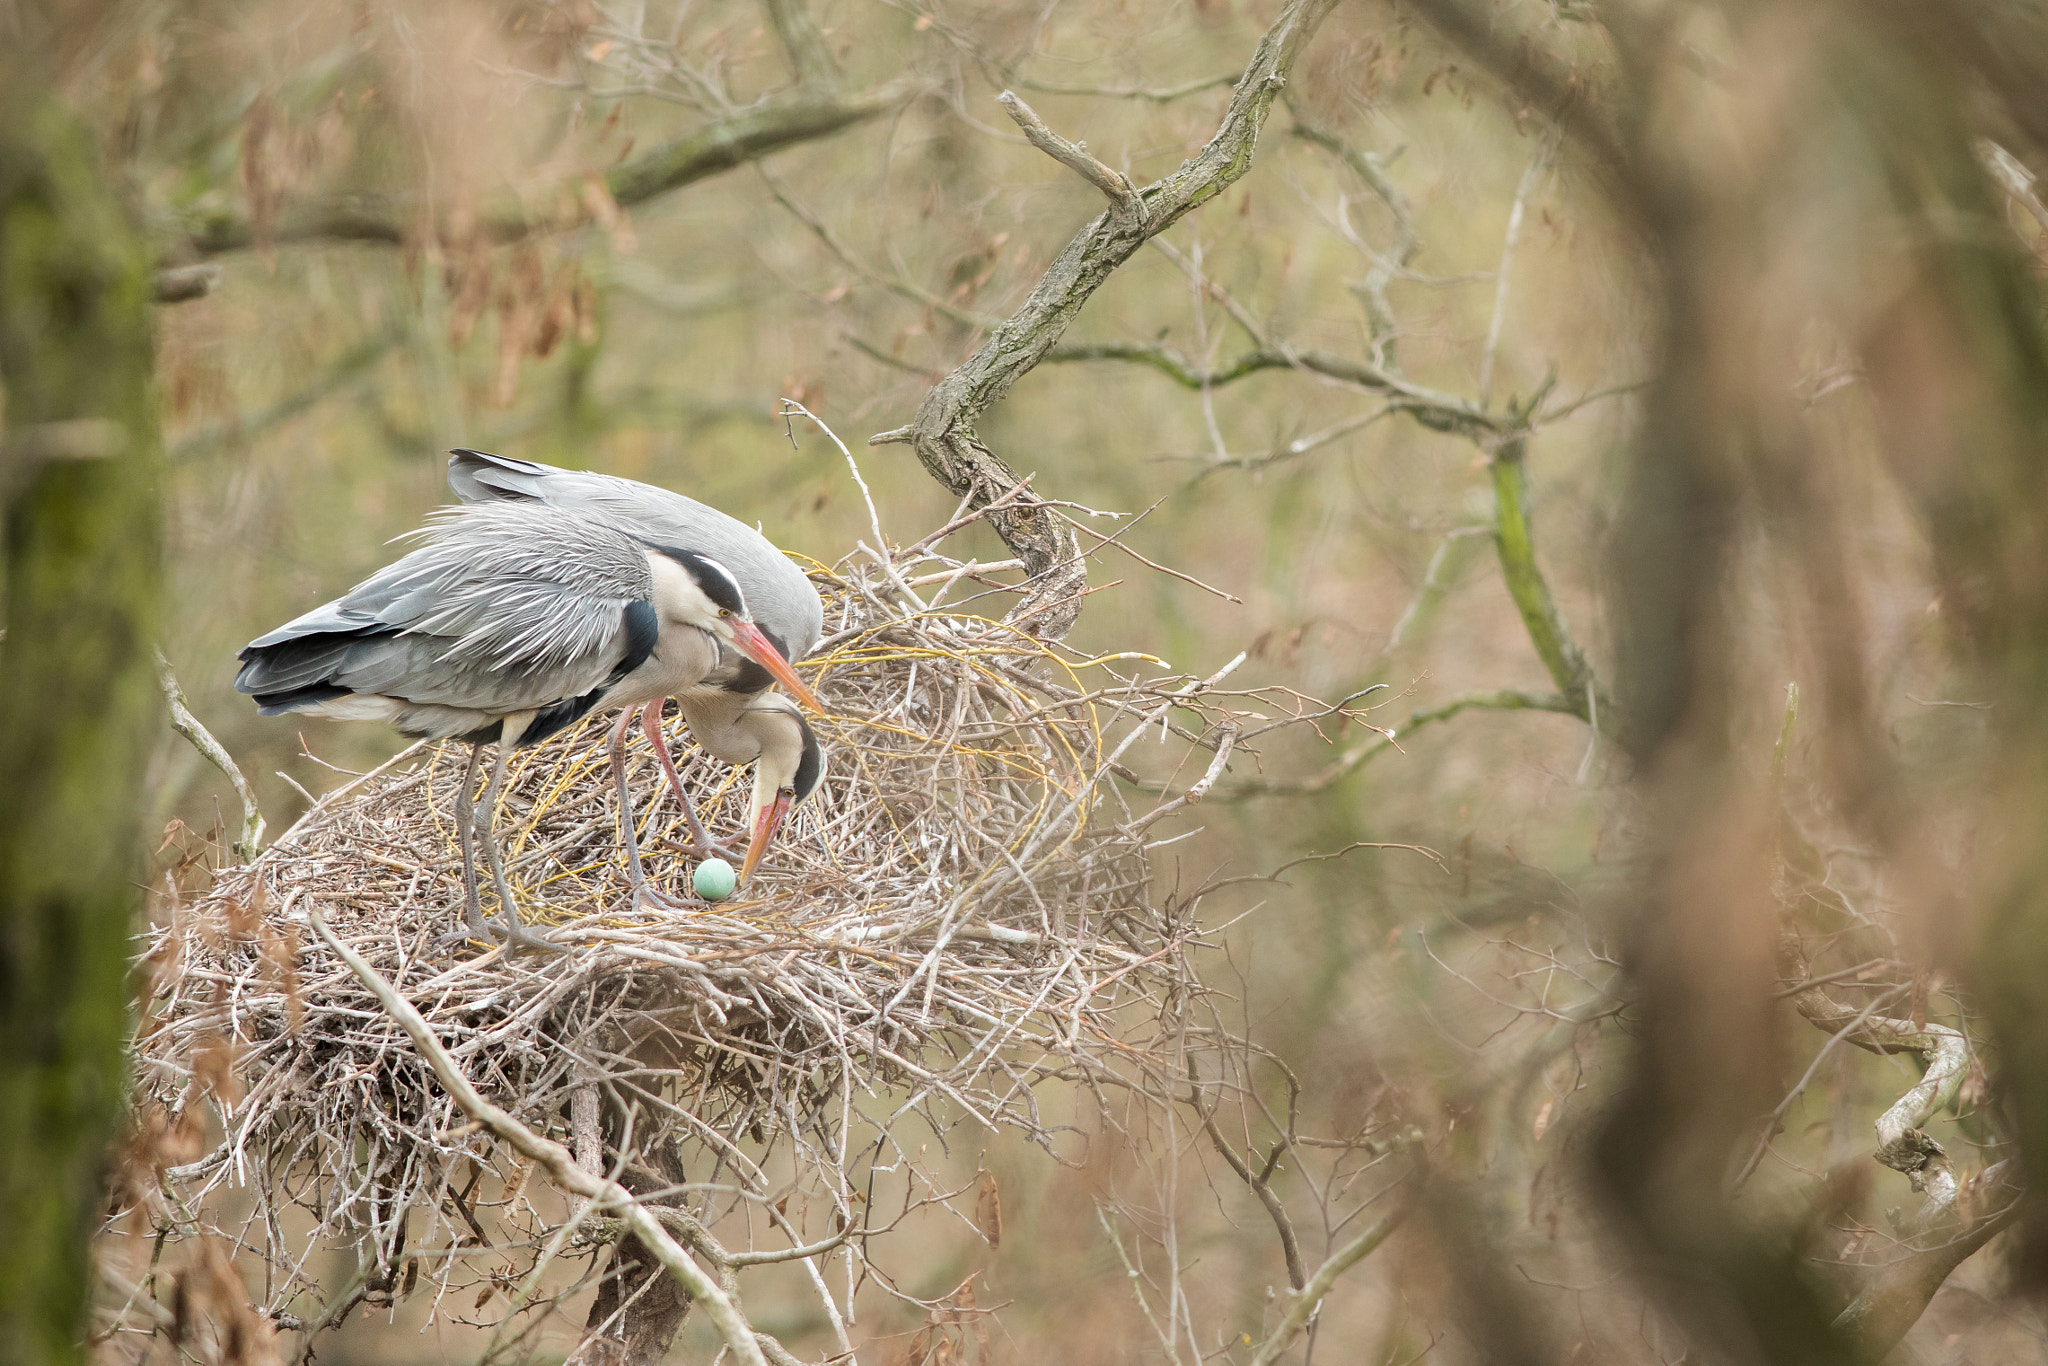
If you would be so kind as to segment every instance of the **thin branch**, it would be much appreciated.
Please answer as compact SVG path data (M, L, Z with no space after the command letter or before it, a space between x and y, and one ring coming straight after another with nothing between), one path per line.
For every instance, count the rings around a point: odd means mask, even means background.
M1906 1335L1954 1269L2012 1223L2020 1210L2014 1163L2006 1160L1984 1170L1975 1188L1977 1214L1941 1226L1918 1240L1919 1245L1907 1256L1881 1269L1833 1322L1836 1329L1858 1345L1861 1360L1880 1361Z
M1219 732L1214 757L1201 777L1180 796L1156 807L1124 828L1132 837L1140 834L1162 818L1186 807L1198 804L1205 798L1227 767L1238 736L1238 726L1226 722Z
M1365 280L1352 288L1359 294L1367 314L1377 364L1392 366L1396 324L1385 290L1394 277L1409 275L1408 266L1420 250L1420 238L1409 202L1387 173L1385 164L1378 155L1352 147L1333 133L1307 120L1299 107L1290 101L1290 110L1295 120L1293 134L1327 150L1364 181L1387 209L1394 221L1394 243L1384 256L1357 242L1374 263ZM1340 227L1348 227L1340 200Z
M1142 226L1146 216L1145 205L1127 176L1102 162L1087 151L1085 143L1072 142L1055 133L1031 107L1011 91L1005 90L997 97L999 102L1033 145L1095 186L1110 202L1112 213L1128 226Z
M1262 454L1239 456L1219 461L1200 456L1178 457L1202 460L1204 465L1189 480L1194 483L1223 470L1238 469L1256 474L1267 467L1299 458L1321 447L1368 426L1396 410L1388 405L1283 443Z
M1415 712L1399 731L1380 732L1340 755L1338 759L1307 779L1292 781L1246 780L1217 795L1220 799L1233 801L1266 796L1308 796L1322 792L1384 752L1397 748L1395 741L1429 725L1438 724L1468 710L1510 711L1531 710L1577 716L1576 710L1559 694L1533 694L1512 689L1496 692L1467 694L1440 706Z
M764 165L757 165L756 170L777 202L811 230L834 256L851 269L903 297L955 322L979 331L986 331L1000 324L1000 318L963 308L900 274L880 271L862 260L838 238L827 224L792 194L785 183Z
M417 1010L327 925L316 904L307 901L308 922L328 948L338 956L404 1030L459 1108L512 1148L544 1169L559 1188L616 1210L621 1221L693 1298L702 1304L731 1354L747 1366L767 1366L767 1359L738 1306L671 1235L656 1216L619 1183L584 1172L566 1148L531 1131L511 1115L483 1098L452 1060Z
M1497 446L1491 464L1495 498L1495 534L1503 574L1537 654L1574 715L1592 724L1601 713L1613 718L1612 705L1571 633L1536 559L1525 460L1527 433L1519 433ZM1547 386L1529 401L1529 411L1539 406Z
M265 825L252 790L231 755L192 713L162 651L153 651L159 683L167 699L173 727L191 743L203 757L216 766L231 783L242 805L243 816L240 836L233 843L234 854L244 864L252 862L260 850Z
M1490 399L1497 352L1509 301L1513 259L1519 241L1527 203L1542 172L1547 168L1554 144L1548 136L1544 138L1518 182L1504 233L1499 264L1495 273L1495 296L1483 349L1478 389L1479 402L1484 406Z
M1339 1276L1377 1249L1402 1223L1408 1211L1405 1204L1391 1211L1329 1257L1317 1270L1304 1288L1289 1297L1286 1311L1277 1325L1259 1346L1251 1361L1251 1366L1271 1366L1309 1322Z
M1384 367L1314 348L1298 349L1283 343L1251 349L1218 368L1201 370L1175 349L1156 343L1066 343L1049 348L1041 359L1048 362L1121 361L1147 365L1190 389L1212 388L1263 370L1290 369L1311 373L1386 395L1393 410L1404 412L1432 430L1479 435L1502 434L1512 427L1511 419L1462 398L1415 383ZM896 440L907 439L908 428L884 435Z
M631 207L784 149L828 137L899 108L923 88L920 78L905 76L849 95L800 85L710 121L690 132L597 175L582 172L552 189L530 192L517 201L503 202L479 215L475 230L485 241L508 242L539 232L563 231L587 225L593 217L586 185L597 183L614 206ZM262 244L323 240L401 244L425 228L434 228L425 201L381 196L360 196L287 206ZM217 255L259 245L253 222L238 209L225 209L202 219L190 231L187 247L200 255Z
M1019 76L1010 78L1010 83L1040 93L1080 97L1141 100L1161 104L1173 102L1190 95L1221 87L1235 85L1239 78L1238 73L1224 73L1171 86L1154 88L1132 86L1120 87L1097 87L1060 85Z
M1213 1145L1231 1168L1255 1194L1273 1221L1281 1241L1291 1289L1299 1293L1307 1287L1307 1277L1300 1253L1298 1239L1285 1205L1270 1187L1272 1159L1277 1159L1289 1144L1284 1137L1276 1142L1265 1171L1254 1173L1247 1162L1232 1150L1215 1123L1213 1109L1202 1104L1198 1090L1191 1098Z
M1831 1035L1818 1051L1799 1080L1766 1119L1756 1147L1744 1167L1734 1180L1733 1185L1739 1188L1752 1175L1780 1130L1784 1116L1810 1083L1836 1044L1848 1037L1881 1007L1889 1004L1905 992L1900 988L1872 999L1855 1018Z

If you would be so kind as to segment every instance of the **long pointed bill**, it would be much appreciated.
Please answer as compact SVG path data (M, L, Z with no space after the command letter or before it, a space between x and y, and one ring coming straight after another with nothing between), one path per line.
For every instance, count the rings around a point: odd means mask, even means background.
M792 805L790 792L778 790L770 803L762 807L756 820L751 842L743 862L739 880L742 884L750 877L760 859L775 839Z
M816 697L800 679L778 650L752 622L734 621L732 625L733 643L740 652L765 669L803 705L822 714L824 709Z

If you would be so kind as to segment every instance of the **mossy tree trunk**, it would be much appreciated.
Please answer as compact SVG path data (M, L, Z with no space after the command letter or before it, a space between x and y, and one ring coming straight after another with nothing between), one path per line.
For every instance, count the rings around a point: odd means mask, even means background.
M98 148L61 106L0 60L0 374L6 408L0 486L5 542L5 639L0 644L0 1364L82 1361L90 1289L88 1243L99 1214L105 1158L123 1099L128 960L139 898L139 802L146 752L161 711L150 660L161 569L159 442L152 393L149 254L130 216L102 180Z

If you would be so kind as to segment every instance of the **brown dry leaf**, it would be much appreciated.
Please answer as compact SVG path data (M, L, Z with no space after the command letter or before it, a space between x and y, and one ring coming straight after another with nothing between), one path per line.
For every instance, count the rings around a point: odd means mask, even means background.
M474 238L459 256L451 256L446 268L447 291L451 297L449 331L450 348L460 349L468 340L491 299L494 282L493 260L487 245Z
M170 1341L198 1358L225 1366L279 1366L281 1359L272 1324L253 1306L241 1277L220 1239L203 1239L196 1262L176 1275L173 1284Z
M245 942L253 938L262 925L269 902L268 885L259 880L253 893L247 898L232 898L226 905L227 929L232 942Z
M192 1060L194 1080L210 1095L223 1110L229 1110L242 1099L244 1093L236 1067L238 1050L231 1041L217 1034L212 1034L201 1041L194 1051Z
M278 179L273 158L273 135L276 126L274 97L269 89L263 89L250 104L243 134L239 172L248 206L252 238L259 248L267 248L274 232L278 194Z
M602 177L592 174L585 177L580 187L579 199L591 221L604 228L610 234L614 249L622 254L629 254L638 246L627 214L617 203Z
M1002 1217L1000 1197L996 1179L992 1173L983 1172L975 1201L973 1217L974 1225L992 1249L1000 1246L1002 1235Z
M593 346L599 339L599 316L597 291L593 281L579 273L573 298L575 331L580 345Z
M259 952L270 980L275 983L285 1000L287 1019L286 1032L296 1032L305 1014L304 1000L298 978L299 949L296 928L286 923L281 929L273 928L262 939Z
M516 1175L504 1198L504 1203L508 1206L515 1204L521 1197L536 1166L529 1160L521 1159L516 1169Z
M578 271L573 261L559 271L540 315L540 320L531 345L531 354L537 359L546 360L561 341L573 328L575 320L575 293Z

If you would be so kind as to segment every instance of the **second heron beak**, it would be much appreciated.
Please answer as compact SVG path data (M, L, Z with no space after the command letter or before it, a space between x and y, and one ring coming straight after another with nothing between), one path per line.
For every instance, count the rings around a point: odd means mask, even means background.
M776 837L792 806L792 795L787 789L777 791L769 803L761 807L755 821L750 844L743 861L739 881L744 883Z
M758 627L749 621L735 620L730 622L733 644L742 654L765 669L803 705L816 712L823 713L822 704L797 675L778 649Z

